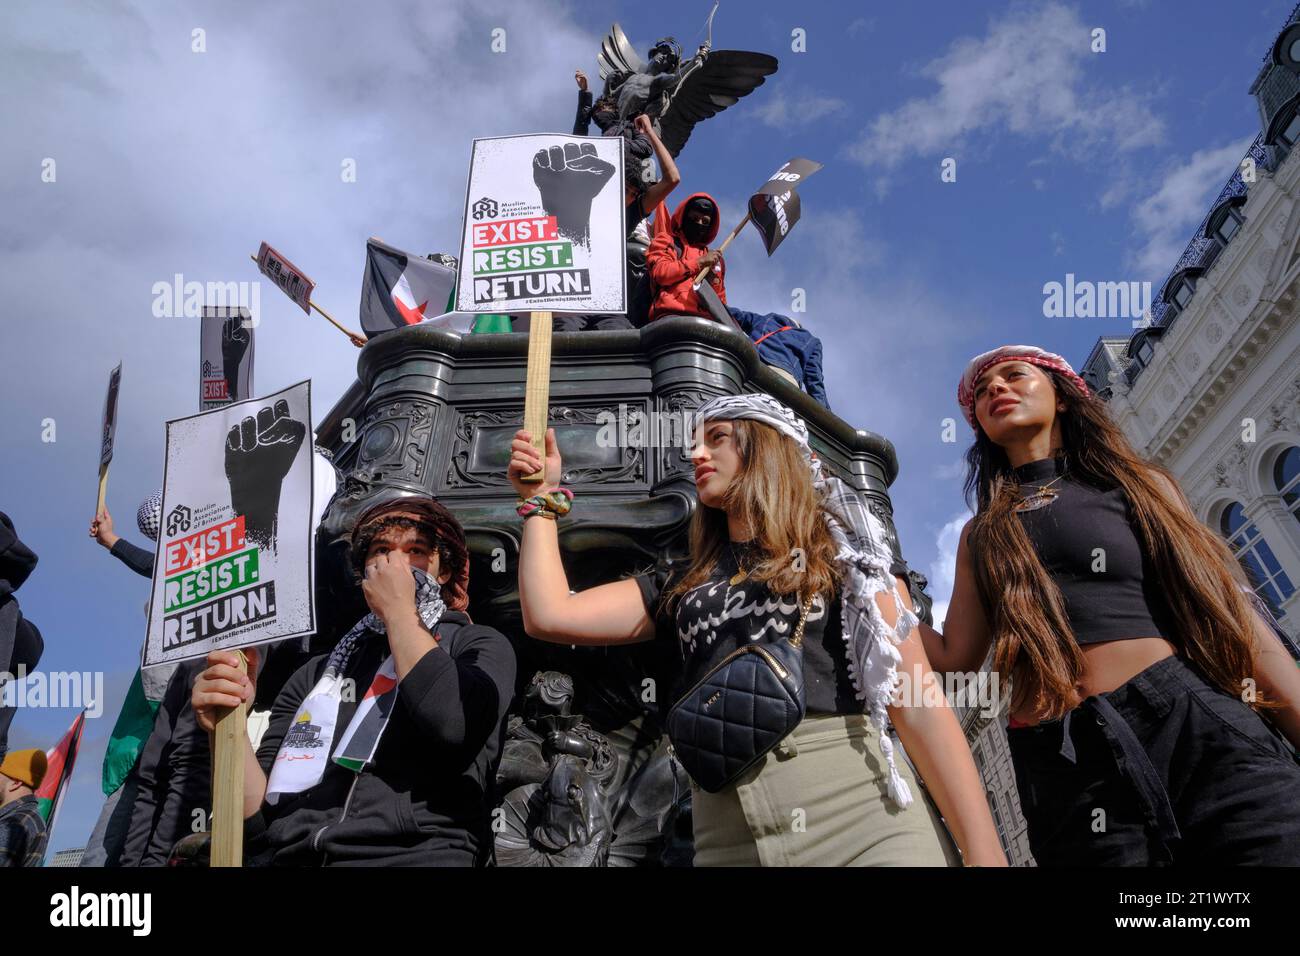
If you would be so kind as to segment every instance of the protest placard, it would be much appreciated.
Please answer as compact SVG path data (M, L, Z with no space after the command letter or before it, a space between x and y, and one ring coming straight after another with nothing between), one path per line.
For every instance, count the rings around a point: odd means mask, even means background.
M625 196L621 139L551 134L474 139L468 182L457 290L457 310L467 312L513 312L622 313L626 311Z
M315 283L276 250L264 241L260 245L256 260L260 271L275 282L285 294L302 308L304 312L310 314L311 298Z
M120 361L110 374L101 425L101 449L96 511L96 516L105 510L106 489L109 466L113 456L117 415L117 410L122 368Z
M122 369L122 364L120 361L110 374L102 419L102 433L100 464L102 468L108 466L112 459L113 455L117 414L117 409Z
M204 656L212 650L238 648L315 632L313 593L314 572L310 382L305 381L279 392L167 423L161 531L154 569L144 667Z
M200 328L200 410L206 411L251 398L253 393L254 330L249 310L242 307L204 306Z

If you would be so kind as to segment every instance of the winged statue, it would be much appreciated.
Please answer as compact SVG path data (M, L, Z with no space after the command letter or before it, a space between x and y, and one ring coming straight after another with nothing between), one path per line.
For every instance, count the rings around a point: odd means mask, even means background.
M753 91L778 69L778 60L767 54L743 51L711 50L709 41L700 46L695 55L683 63L680 46L670 37L660 40L649 51L649 61L643 61L617 22L613 24L596 58L605 84L602 100L620 127L627 127L642 112L651 119L661 140L674 157L681 152L696 124L719 113Z

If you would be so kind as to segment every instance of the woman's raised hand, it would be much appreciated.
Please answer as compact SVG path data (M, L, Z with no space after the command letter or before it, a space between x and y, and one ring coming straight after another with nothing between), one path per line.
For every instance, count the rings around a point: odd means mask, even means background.
M562 474L562 464L553 429L547 429L545 437L545 472L542 482L525 482L524 477L537 473L543 466L543 459L532 445L530 432L520 428L516 433L511 445L511 454L507 475L520 498L549 493L559 487Z

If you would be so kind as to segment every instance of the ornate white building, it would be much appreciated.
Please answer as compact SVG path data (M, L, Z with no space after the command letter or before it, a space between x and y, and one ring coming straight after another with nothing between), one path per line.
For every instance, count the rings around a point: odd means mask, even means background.
M1225 536L1283 632L1300 641L1300 150L1291 149L1300 139L1300 16L1298 6L1250 90L1259 103L1262 131L1219 195L1155 299L1149 324L1126 340L1107 336L1098 341L1081 372L1090 385L1110 401L1113 415L1139 453L1169 468L1178 479L1201 520Z

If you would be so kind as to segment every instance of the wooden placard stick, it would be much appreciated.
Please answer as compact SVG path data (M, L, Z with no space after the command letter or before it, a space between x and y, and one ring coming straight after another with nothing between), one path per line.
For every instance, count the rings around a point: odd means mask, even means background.
M534 474L523 477L523 481L540 483L544 479L545 463L545 435L548 423L552 330L552 312L531 312L525 394L524 427L529 432L532 443L543 460L543 468Z
M719 254L723 253L739 233L746 224L750 221L751 213L747 211L746 215L731 232L718 249ZM693 282L693 289L698 289L707 275L712 270L712 265L701 270Z
M97 505L95 514L97 516L103 513L106 503L106 490L109 466L108 464L101 464L99 471Z
M245 742L247 738L247 703L228 710L216 721L214 735L213 786L211 854L210 867L242 867L242 859L244 824L243 802L244 798ZM239 651L240 672L247 673L247 657Z

